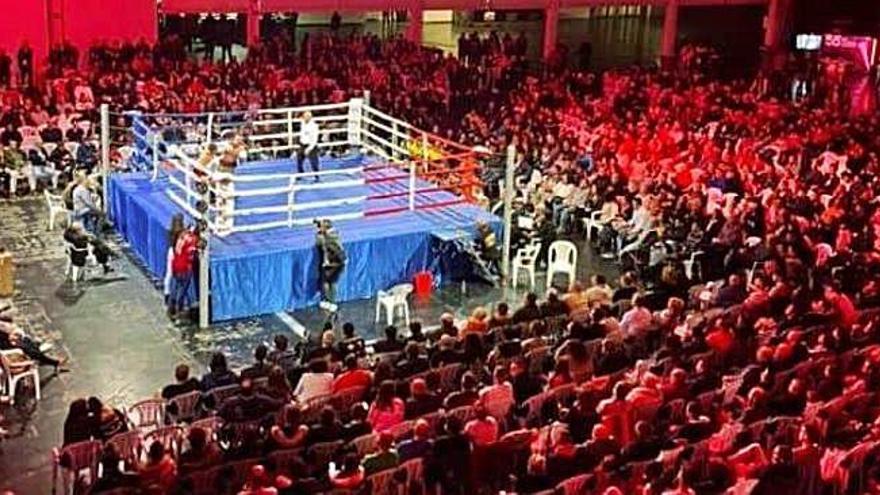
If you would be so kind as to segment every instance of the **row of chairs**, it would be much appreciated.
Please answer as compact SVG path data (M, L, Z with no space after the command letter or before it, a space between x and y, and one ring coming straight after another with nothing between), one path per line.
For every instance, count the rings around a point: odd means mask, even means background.
M550 244L548 252L546 288L551 288L555 275L564 273L570 283L576 280L578 251L576 246L573 242L565 240L557 240ZM536 284L535 280L539 254L543 245L540 240L535 238L527 245L517 251L512 262L512 277L513 288L516 290L521 273L529 276L530 289L534 290Z
M59 481L64 495L70 494L75 484L81 481L89 485L95 482L100 474L100 457L105 445L113 445L120 456L120 461L129 466L137 466L144 458L146 448L157 440L173 455L177 455L183 450L188 431L195 428L200 428L206 431L210 437L215 436L223 424L219 417L210 417L193 422L186 428L178 425L162 426L150 430L134 427L129 431L117 434L105 442L97 440L88 440L53 449L51 459L53 470L52 493L57 493Z

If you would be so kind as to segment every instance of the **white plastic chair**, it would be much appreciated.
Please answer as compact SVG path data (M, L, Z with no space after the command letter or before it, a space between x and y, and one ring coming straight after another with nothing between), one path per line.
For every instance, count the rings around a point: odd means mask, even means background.
M74 141L68 141L63 144L64 148L68 151L73 158L76 159L77 152L80 145L80 144Z
M559 273L566 274L569 278L569 282L573 282L576 278L577 248L573 242L562 240L555 241L550 245L549 250L547 269L547 289L551 288L554 276Z
M66 242L66 251L67 263L65 271L65 276L70 278L75 288L78 282L84 278L86 270L88 269L90 265L95 266L97 265L97 261L91 251L91 245L87 248L78 248L72 244ZM86 252L86 264L81 267L74 264L71 256L76 253L82 253Z
M599 220L602 214L601 210L596 210L591 212L590 212L589 216L583 219L583 223L586 234L586 238L588 242L592 242L593 233L594 229L597 233L602 230L603 224Z
M65 223L69 225L70 219L70 215L66 207L61 195L52 194L48 190L44 190L44 196L49 213L49 222L48 227L50 231L55 229L56 217L60 215L60 218L64 220Z
M36 128L32 126L20 126L18 129L19 133L21 134L23 139L38 136Z
M535 278L537 261L537 257L542 245L540 242L534 242L518 250L512 262L512 276L513 288L516 289L518 284L519 275L521 271L525 271L529 275L530 285L530 289L534 290L535 284Z
M19 349L11 349L7 350L0 350L0 383L3 387L4 395L8 396L10 405L15 405L16 389L19 382L24 379L31 379L34 387L34 394L37 401L41 400L41 388L39 370L38 364L26 358L23 351Z
M381 308L385 309L388 325L392 325L398 308L401 308L403 313L407 327L410 322L410 317L408 303L408 296L413 290L413 285L408 283L396 285L387 291L379 291L377 295L376 312L376 323L380 322L381 312Z
M686 276L688 280L694 281L694 268L696 265L698 269L699 267L698 262L702 257L705 253L699 250L691 253L688 259L683 261L684 268Z

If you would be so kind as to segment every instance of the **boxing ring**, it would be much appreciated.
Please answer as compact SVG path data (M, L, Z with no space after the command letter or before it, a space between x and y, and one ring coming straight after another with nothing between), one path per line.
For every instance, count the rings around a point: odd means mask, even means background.
M368 97L341 103L217 114L165 115L128 114L134 146L130 164L139 171L110 174L107 180L108 207L116 228L154 277L165 277L170 222L175 213L184 213L188 224L199 224L208 243L200 256L206 260L201 287L208 287L210 320L214 322L316 306L320 298L314 220L331 219L343 242L348 261L337 285L337 301L371 298L380 290L412 279L417 272L432 269L439 280L437 234L453 230L473 236L478 222L487 222L499 233L502 221L474 202L481 193L479 156L469 148L427 133L369 106ZM312 113L320 128L321 171L296 173L295 152L304 112ZM210 143L222 150L238 139L246 144L234 170L222 169L204 156Z

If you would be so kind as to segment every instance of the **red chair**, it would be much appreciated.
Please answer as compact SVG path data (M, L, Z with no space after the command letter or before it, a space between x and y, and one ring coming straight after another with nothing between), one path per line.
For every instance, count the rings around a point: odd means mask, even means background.
M62 478L63 494L67 495L71 492L71 488L77 480L81 473L88 470L88 487L97 480L99 459L103 448L101 441L90 440L71 444L60 449L55 447L52 453L53 473L52 494L56 494L59 470Z

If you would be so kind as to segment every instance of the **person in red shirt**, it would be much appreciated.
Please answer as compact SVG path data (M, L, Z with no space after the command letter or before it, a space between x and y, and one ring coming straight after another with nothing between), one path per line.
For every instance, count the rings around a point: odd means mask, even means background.
M140 467L139 472L141 486L146 489L158 489L160 493L167 493L175 485L177 478L177 467L176 463L173 459L166 451L161 442L156 441L151 444L148 451L146 463Z
M193 302L190 296L194 275L193 269L198 248L199 236L192 230L186 229L178 233L173 243L173 249L171 257L171 287L168 308L169 315L173 316L181 312L187 311Z
M332 393L336 393L345 390L353 388L361 388L366 389L372 384L372 372L359 368L357 357L351 353L344 359L345 370L336 377L332 385Z

